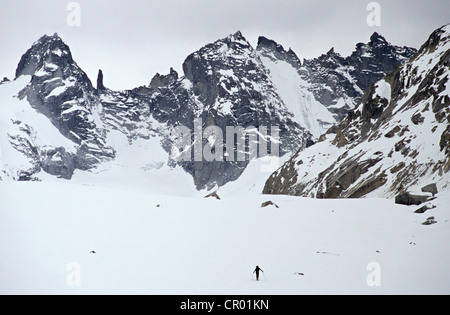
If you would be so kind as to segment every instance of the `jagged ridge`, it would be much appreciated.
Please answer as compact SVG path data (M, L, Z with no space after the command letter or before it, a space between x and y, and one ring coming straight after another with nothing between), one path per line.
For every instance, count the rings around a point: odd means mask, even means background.
M226 126L261 127L279 126L280 130L280 153L283 154L310 146L328 126L335 122L339 115L360 95L352 96L348 89L323 101L324 95L323 90L330 91L330 78L338 73L335 64L327 64L320 58L302 63L292 49L286 50L274 41L260 36L257 48L253 48L240 32L236 33L205 46L188 56L183 64L184 75L180 76L172 68L167 75L156 74L148 85L125 91L112 91L103 85L103 72L99 71L96 88L74 61L69 48L56 34L40 38L21 58L16 73L16 81L24 77L31 76L29 83L18 94L19 98L28 102L35 110L48 118L56 130L69 140L70 145L53 147L45 157L29 154L35 166L18 177L29 180L42 169L48 173L70 179L75 169L89 170L116 157L116 150L109 138L116 130L126 137L131 145L139 139L159 138L162 147L170 154L174 139L170 132L174 127L182 125L193 130L194 118L202 118L203 128L214 124L224 130ZM223 185L238 178L247 165L249 161L186 161L179 163L169 159L170 166L180 165L193 176L195 185L200 189ZM21 151L36 152L41 149L33 145L26 132L21 131L15 136L22 139ZM319 78L311 75L313 65L321 67L324 77ZM290 81L289 91L280 82L279 78ZM391 56L396 61L400 60L395 47ZM345 98L345 106L339 109L339 97ZM325 80L327 85L320 87L320 80ZM290 96L302 101L291 101ZM327 55L337 55L331 50ZM352 76L344 75L346 81ZM345 71L353 69L350 65ZM383 70L376 70L377 75Z

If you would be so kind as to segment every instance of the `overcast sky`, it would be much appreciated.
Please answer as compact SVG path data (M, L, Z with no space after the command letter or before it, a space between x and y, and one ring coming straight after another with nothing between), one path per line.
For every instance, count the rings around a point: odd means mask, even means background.
M70 47L74 59L95 83L98 69L103 69L105 86L117 90L126 89L148 84L155 73L166 74L171 66L182 75L182 64L186 56L205 45L240 30L250 43L255 46L259 35L273 39L287 48L292 48L300 58L314 58L334 47L336 52L347 57L358 42L368 42L371 34L376 31L381 34L391 43L419 48L433 30L450 22L450 0L382 0L376 1L380 6L380 26L369 26L367 22L369 0L318 0L312 1L290 0L128 0L124 1L100 0L0 0L0 37L2 45L0 51L0 79L6 76L12 79L21 56L38 38L45 34L51 35L56 32ZM68 10L67 4L75 1L80 7L80 26L71 26L67 21L68 16L72 18L76 9Z

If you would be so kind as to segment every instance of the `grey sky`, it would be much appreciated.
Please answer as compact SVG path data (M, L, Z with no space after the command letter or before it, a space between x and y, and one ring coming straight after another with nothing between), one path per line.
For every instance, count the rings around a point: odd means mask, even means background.
M388 41L401 46L406 45L418 48L434 29L450 22L450 1L446 0L379 0L381 11L381 26L369 27L366 22L369 12L366 8L370 0L318 0L314 1L284 0L132 0L123 1L91 0L78 0L81 10L81 26L69 26L66 21L68 14L67 5L72 0L0 0L0 37L2 45L0 52L0 76L12 78L21 55L42 35L57 32L70 47L75 60L95 83L98 68L103 69L105 85L113 89L125 89L147 84L156 72L165 73L172 67L181 73L181 66L187 55L208 43L240 30L255 47L259 34L273 39L287 48L291 47L300 58L312 58L326 52L332 47L343 56L349 55L357 42L367 42L371 34L376 31L386 37Z

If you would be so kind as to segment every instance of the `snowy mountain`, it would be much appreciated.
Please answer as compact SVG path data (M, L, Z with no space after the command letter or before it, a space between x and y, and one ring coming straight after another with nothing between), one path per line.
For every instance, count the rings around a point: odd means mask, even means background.
M22 58L15 80L0 83L0 273L0 294L118 294L217 295L213 311L226 309L220 295L375 294L450 294L450 257L448 249L450 213L449 167L450 163L449 92L450 26L435 31L411 60L369 85L365 93L357 96L366 75L380 76L384 70L360 71L360 79L350 73L357 65L337 67L316 61L319 76L308 76L307 61L301 62L295 53L266 38L260 38L254 49L239 32L200 48L185 60L182 76L172 69L167 75L156 74L148 85L125 91L112 91L103 82L104 73L99 71L96 88L73 60L69 49L57 35L41 37ZM287 154L281 157L282 167L271 165L272 177L260 170L266 163L264 157L251 161L222 161L177 161L172 154L177 137L172 131L181 126L195 130L210 126L269 126L273 123L280 126L280 152L298 149L292 158ZM422 208L404 206L382 197L394 195L398 189L414 189L430 182L438 183L439 194ZM211 199L199 188L220 185ZM335 122L359 96L362 101L351 109L340 123ZM265 271L258 282L251 273L257 264ZM164 304L165 309L181 309L177 297L177 302ZM369 44L361 44L365 59L370 57ZM322 197L359 197L372 197L353 199L318 199ZM224 153L242 154L242 148L237 146ZM211 144L215 137L205 137L200 144ZM349 83L340 89L335 89L336 81ZM271 311L279 309L268 296ZM352 88L357 94L343 97ZM334 123L322 136L320 130ZM309 198L281 194L301 195Z
M360 104L350 111L344 120L330 128L313 147L299 151L267 180L263 193L274 194L287 194L320 198L356 198L364 196L374 196L391 197L403 190L417 190L428 183L437 183L440 189L448 189L450 182L449 117L450 93L448 80L450 73L450 26L448 25L434 31L417 53L409 62L393 71L372 85L365 91Z
M280 98L267 72L256 51L239 32L225 38L205 46L187 57L183 64L184 76L176 80L166 80L170 84L166 85L149 86L156 91L152 94L150 107L154 118L173 127L186 125L191 131L195 129L194 122L195 118L200 118L202 123L202 130L211 125L218 126L223 133L223 143L225 147L227 141L226 126L241 127L247 130L264 127L269 136L272 125L279 127L279 150L282 155L296 148L304 148L312 138L311 134L294 120L288 109ZM230 181L237 179L248 164L248 160L228 159L209 161L204 159L200 161L192 159L181 162L182 167L194 177L194 182L198 188L211 187L215 185L222 185ZM237 155L239 148L234 147L234 152L225 152L233 156ZM152 78L152 82L163 82L158 75L157 80ZM203 139L202 148L207 140ZM176 78L172 70L172 78Z
M348 111L354 107L360 100L365 90L373 83L377 81L400 65L405 63L418 51L413 48L396 46L391 44L383 37L377 33L373 33L368 44L358 43L350 56L343 57L332 49L317 58L301 62L292 50L285 51L283 47L273 41L263 37L259 37L257 50L261 53L261 59L269 70L273 81L281 98L299 123L313 134L316 140L330 127L344 118Z
M2 151L10 150L10 145L7 144L8 138L15 148L23 154L22 160L26 160L18 168L9 166L16 161L5 158L1 158L4 164L3 175L15 179L27 180L34 179L33 175L42 170L50 174L70 179L75 169L87 170L104 160L114 157L114 150L105 144L106 130L103 124L101 103L97 99L96 93L89 79L73 60L68 46L56 35L50 36L43 36L23 55L17 67L15 81L4 83L1 88L2 102L2 113L9 113L13 115L4 116L2 126L6 127L2 136L5 142L2 146ZM38 144L37 139L53 133L55 138L65 139L58 146L44 139ZM42 124L43 116L48 119L53 127L46 127L48 123ZM46 132L40 132L44 128L54 130ZM6 128L13 123L17 128ZM13 102L22 105L14 107ZM30 117L40 117L35 120Z
M2 132L0 177L18 180L38 180L42 171L69 180L76 170L96 172L106 171L105 167L125 167L118 156L140 156L138 165L132 165L143 170L158 169L165 165L181 168L192 175L195 186L199 189L221 186L238 178L254 156L251 145L268 141L267 147L260 147L257 155L276 154L271 145L275 143L280 156L312 145L330 126L338 121L361 97L364 86L393 69L412 55L415 49L395 47L375 33L368 44L359 44L351 56L343 58L332 51L316 59L301 62L295 53L264 37L259 38L257 47L253 48L239 31L205 46L188 56L183 64L183 77L172 69L168 75L155 74L149 85L125 91L113 91L103 84L103 72L99 71L96 89L73 59L69 48L57 34L41 37L22 57L17 67L15 80L2 82L0 89L2 112ZM190 132L191 141L178 152L173 150L180 136L173 133L179 126ZM235 128L242 128L247 134L243 148L233 142L240 137ZM201 134L206 130L218 130L211 127L218 127L222 134ZM226 128L231 126L235 132L228 135ZM45 118L51 123L39 123ZM200 140L195 132L200 128ZM213 159L203 156L206 151ZM178 159L182 154L189 159Z

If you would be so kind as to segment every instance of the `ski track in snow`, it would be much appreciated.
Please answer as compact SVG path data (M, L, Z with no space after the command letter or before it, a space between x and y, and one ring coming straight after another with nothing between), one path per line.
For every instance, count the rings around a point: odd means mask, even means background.
M208 193L194 190L183 170L153 170L128 173L129 179L121 182L116 178L124 178L125 170L115 167L98 174L77 172L71 182L47 177L44 182L24 182L0 181L0 257L0 293L5 294L320 294L450 294L449 216L450 193L442 193L431 203L438 207L421 214L414 214L417 207L396 205L392 199L323 200L286 196L261 195L266 174L260 171L260 162L251 163L239 180L220 188L217 192L221 199L203 197ZM370 286L366 280L372 276L371 262L380 267L380 286ZM265 272L261 282L251 281L253 269L258 264ZM432 215L438 223L428 226L420 224ZM261 208L261 203L270 199L278 205ZM160 188L161 183L171 180L171 191Z

